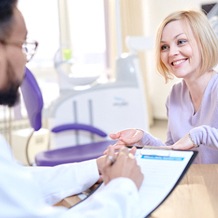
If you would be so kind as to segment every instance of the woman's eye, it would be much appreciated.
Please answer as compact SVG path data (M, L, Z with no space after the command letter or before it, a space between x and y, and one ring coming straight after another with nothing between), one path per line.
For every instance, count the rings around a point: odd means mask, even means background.
M188 41L184 39L180 40L178 40L178 45L182 45L186 43Z
M164 51L168 49L169 47L166 45L162 45L161 47L161 51Z

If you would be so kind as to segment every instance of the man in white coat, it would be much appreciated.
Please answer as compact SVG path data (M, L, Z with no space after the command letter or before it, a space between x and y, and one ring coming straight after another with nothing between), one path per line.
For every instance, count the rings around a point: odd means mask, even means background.
M53 167L28 167L19 165L13 157L9 146L2 135L0 137L0 218L62 218L73 217L78 218L82 217L107 218L125 218L136 217L137 211L137 206L139 199L139 195L138 191L143 181L143 176L133 154L134 150L130 151L123 149L115 153L113 147L109 147L106 155L94 160L83 162L70 164L66 164ZM0 0L0 104L3 105L13 106L19 98L18 89L24 77L24 70L26 62L30 60L34 54L37 46L37 42L27 40L27 29L22 14L17 8L17 0ZM100 178L104 183L101 189L89 198L70 209L52 206L64 198L71 195L79 193L87 189L97 182Z

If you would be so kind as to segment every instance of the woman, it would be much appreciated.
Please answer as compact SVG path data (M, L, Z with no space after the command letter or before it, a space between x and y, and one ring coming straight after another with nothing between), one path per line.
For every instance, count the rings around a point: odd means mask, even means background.
M136 144L145 145L161 146L166 145L170 146L174 149L198 149L199 153L196 162L199 163L218 163L218 74L212 69L218 64L218 41L216 36L210 25L208 20L205 14L199 11L189 10L191 11L181 11L175 12L166 17L158 28L156 39L156 58L157 70L164 77L166 82L174 77L181 78L181 82L173 86L166 103L168 122L167 141L164 143L150 134L137 129L130 129L121 131L110 135L112 139L118 139L116 146L118 147L123 144L132 145Z

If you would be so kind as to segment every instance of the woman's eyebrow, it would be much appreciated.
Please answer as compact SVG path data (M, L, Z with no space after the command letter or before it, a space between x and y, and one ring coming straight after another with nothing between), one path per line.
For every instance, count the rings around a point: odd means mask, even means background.
M173 39L175 39L179 37L179 36L184 34L185 33L180 33L176 35L176 37L175 35ZM161 43L165 43L167 41L161 40Z

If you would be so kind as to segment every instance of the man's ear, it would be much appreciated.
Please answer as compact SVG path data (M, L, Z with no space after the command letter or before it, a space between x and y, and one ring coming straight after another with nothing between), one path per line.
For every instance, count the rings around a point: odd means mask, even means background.
M0 42L0 64L2 60L3 61L4 59L4 62L6 58L6 54L5 51L6 53L5 48L2 42ZM1 67L0 69L1 71Z
M5 80L6 72L6 62L7 64L6 57L6 53L4 45L0 42L0 89L6 84L3 84Z

